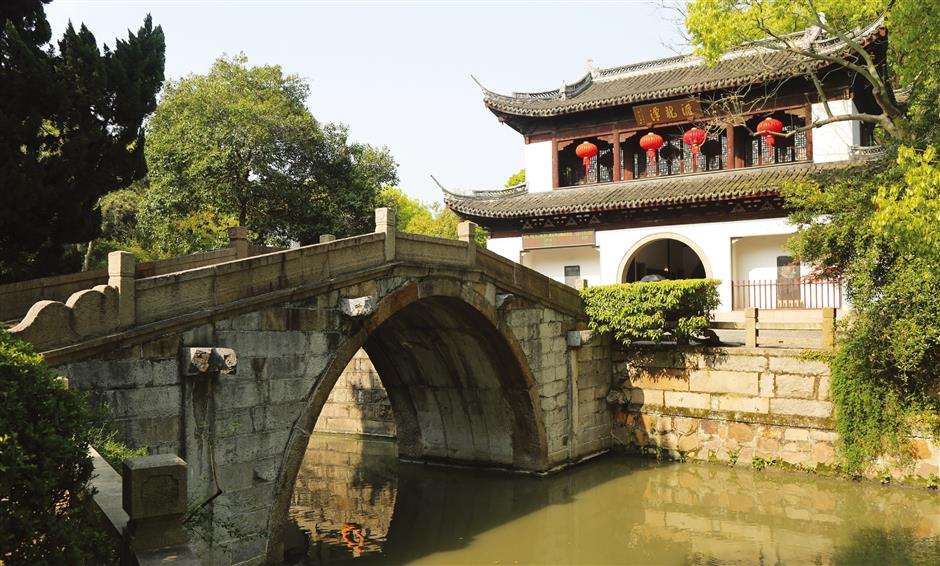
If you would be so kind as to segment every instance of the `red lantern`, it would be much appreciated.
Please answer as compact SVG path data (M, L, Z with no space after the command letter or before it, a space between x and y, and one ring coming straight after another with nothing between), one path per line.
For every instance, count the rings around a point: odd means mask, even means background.
M700 151L700 147L704 142L706 138L706 133L704 130L694 127L683 134L683 140L687 145L691 146L691 149L693 157L693 170L697 169L697 156Z
M783 130L783 123L779 120L772 117L767 117L758 124L756 129L758 135L763 135L768 146L773 147L775 142L775 138L774 133L780 134Z
M595 157L598 153L598 149L596 145L588 141L584 141L576 147L575 154L582 159L585 170L585 181L588 177L591 158Z
M656 156L656 152L663 146L664 140L661 136L651 131L642 137L639 142L641 148L646 150L649 163L648 171L653 172L653 162Z

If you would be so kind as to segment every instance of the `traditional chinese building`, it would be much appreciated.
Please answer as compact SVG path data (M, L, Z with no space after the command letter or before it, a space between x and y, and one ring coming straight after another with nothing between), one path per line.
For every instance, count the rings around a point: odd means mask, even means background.
M812 178L857 165L858 158L874 152L871 127L852 119L803 130L810 122L830 116L880 112L868 88L840 66L806 58L759 41L734 49L710 67L699 56L681 56L612 68L589 68L577 82L544 92L501 95L483 88L484 102L499 120L523 135L526 183L512 188L458 193L445 191L445 201L459 216L477 223L490 231L489 249L565 283L597 285L663 278L675 279L705 277L719 278L722 311L753 306L764 308L813 308L842 305L838 285L813 280L810 266L799 266L782 246L795 229L789 222L779 190L784 183ZM802 50L842 57L852 53L848 43L813 28L786 38ZM882 61L886 44L883 28L877 24L856 32L853 38Z

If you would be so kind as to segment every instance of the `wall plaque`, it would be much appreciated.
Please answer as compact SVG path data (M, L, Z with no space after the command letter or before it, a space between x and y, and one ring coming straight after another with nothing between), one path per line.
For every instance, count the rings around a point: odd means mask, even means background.
M645 125L682 120L690 120L702 118L704 114L698 99L682 99L652 104L633 106L634 117L639 125Z
M571 231L525 234L522 237L522 244L523 250L583 246L595 246L595 233L592 229L584 231Z

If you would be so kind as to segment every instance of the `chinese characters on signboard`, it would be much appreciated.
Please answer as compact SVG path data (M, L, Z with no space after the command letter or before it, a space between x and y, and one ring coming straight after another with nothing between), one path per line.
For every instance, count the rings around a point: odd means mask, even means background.
M641 125L649 125L658 123L701 118L703 115L700 102L696 99L684 99L652 104L635 106L633 110L637 123Z
M595 245L595 234L593 230L585 231L571 231L525 234L522 237L523 250L564 247L583 246L591 246Z

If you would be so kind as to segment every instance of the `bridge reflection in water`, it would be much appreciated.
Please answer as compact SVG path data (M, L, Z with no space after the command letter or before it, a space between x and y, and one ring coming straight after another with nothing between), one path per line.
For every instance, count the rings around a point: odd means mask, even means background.
M393 442L314 434L294 491L290 515L297 526L290 555L294 563L314 564L355 563L500 564L824 564L940 564L940 497L934 492L881 486L772 470L758 471L703 464L658 464L652 461L610 455L544 479L396 462Z

